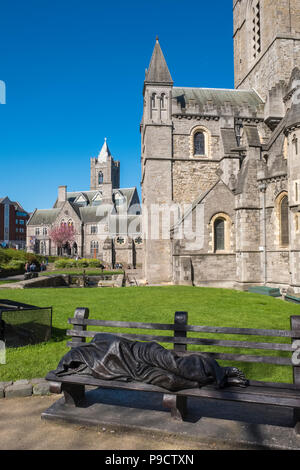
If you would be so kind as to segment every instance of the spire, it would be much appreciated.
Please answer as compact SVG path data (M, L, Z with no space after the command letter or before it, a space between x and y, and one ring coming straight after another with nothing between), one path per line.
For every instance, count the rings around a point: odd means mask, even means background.
M156 42L150 63L148 70L146 74L145 83L168 84L173 84L173 81L159 43L158 36L156 36Z
M107 161L107 158L112 155L111 154L107 144L107 138L105 137L104 143L100 152L98 156L98 161Z

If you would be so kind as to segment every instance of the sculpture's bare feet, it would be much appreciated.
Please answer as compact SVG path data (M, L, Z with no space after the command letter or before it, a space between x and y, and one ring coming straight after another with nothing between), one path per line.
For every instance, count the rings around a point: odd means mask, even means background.
M229 385L235 385L241 387L246 387L249 385L249 381L241 370L235 367L228 367L227 369L226 367L227 383Z

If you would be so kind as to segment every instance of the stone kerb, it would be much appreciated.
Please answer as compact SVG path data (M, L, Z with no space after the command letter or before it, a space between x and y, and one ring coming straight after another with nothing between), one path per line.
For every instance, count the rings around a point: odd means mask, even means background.
M46 395L50 394L49 387L49 382L42 378L29 379L31 380L23 379L15 381L0 382L0 398L7 398L28 397L34 395L39 396Z

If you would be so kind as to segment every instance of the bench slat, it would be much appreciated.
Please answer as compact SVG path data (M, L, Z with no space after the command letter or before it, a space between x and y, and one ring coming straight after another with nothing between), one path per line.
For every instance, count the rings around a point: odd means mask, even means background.
M233 334L280 337L300 337L300 330L295 331L285 330L264 329L242 328L223 327L194 325L182 325L166 324L152 323L136 322L114 321L102 320L69 318L68 321L71 324L81 325L100 326L106 327L127 328L152 329L155 330L167 330L174 331L172 330L210 333Z
M156 386L139 382L128 382L101 380L90 376L78 376L72 375L61 377L57 377L52 371L47 375L46 379L51 381L65 383L82 384L111 389L115 389L134 390L150 392L158 392L168 394L175 394L181 396L211 398L225 400L275 405L291 407L300 407L300 389L294 391L288 390L284 394L284 389L266 388L262 394L263 387L250 386L245 388L233 387L233 386L218 390L212 386L207 386L197 389L193 389L183 390L176 392L169 391Z
M213 345L222 347L226 347L269 350L280 351L292 351L292 344L276 343L263 343L243 341L224 340L220 340L205 338L181 338L170 336L147 335L124 333L115 333L116 336L131 339L135 339L145 341L152 341L181 344L202 345ZM67 330L67 335L78 337L91 337L100 332L90 331L85 331Z

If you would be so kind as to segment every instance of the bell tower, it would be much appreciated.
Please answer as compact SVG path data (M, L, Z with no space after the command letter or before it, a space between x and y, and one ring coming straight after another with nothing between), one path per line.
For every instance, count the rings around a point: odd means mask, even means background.
M115 161L112 156L108 147L106 137L101 150L97 158L91 158L91 183L90 190L99 190L102 194L105 200L111 201L112 195L112 190L120 187L120 165L119 161Z
M235 88L254 88L265 100L270 90L282 83L287 84L294 68L300 66L300 0L233 0L234 37L234 56Z

